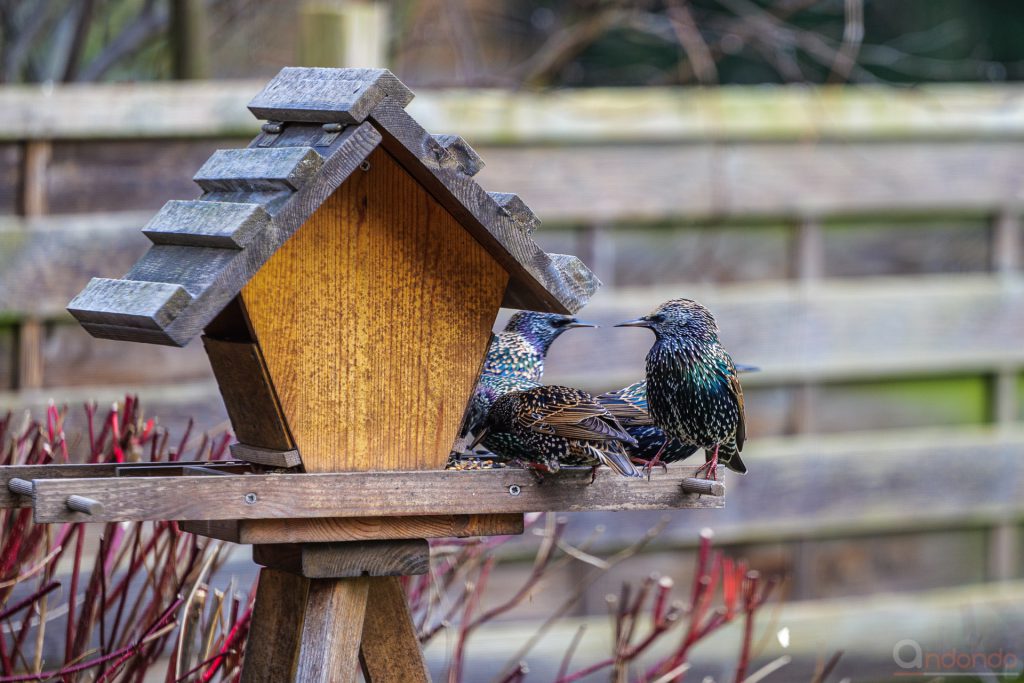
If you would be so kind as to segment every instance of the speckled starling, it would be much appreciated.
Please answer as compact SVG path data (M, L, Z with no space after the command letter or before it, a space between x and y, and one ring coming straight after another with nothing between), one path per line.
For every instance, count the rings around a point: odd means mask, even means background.
M498 397L510 391L529 389L539 385L543 374L545 357L552 343L566 330L579 327L596 327L596 325L565 315L520 311L511 317L503 331L492 337L479 382L475 388L459 436L463 438L480 430L490 408Z
M618 390L602 394L596 397L620 422L638 443L638 447L627 449L634 463L649 465L660 452L659 463L668 463L680 461L696 452L699 448L667 436L664 431L654 425L649 412L646 380L641 380ZM760 368L752 365L734 364L738 373L758 372ZM737 468L744 466L742 461L737 460L731 466L734 470L746 472Z
M478 437L488 448L501 455L543 472L557 472L562 466L607 466L623 476L641 476L629 459L624 447L637 445L612 414L585 391L562 386L551 385L506 393L495 401L488 414L483 431Z
M655 333L656 339L646 358L647 404L653 424L669 436L686 444L705 449L708 475L714 478L719 459L731 469L741 472L747 471L740 456L746 433L742 390L733 361L719 341L717 324L709 311L699 303L686 299L675 299L664 303L650 315L621 323L617 326L647 327Z

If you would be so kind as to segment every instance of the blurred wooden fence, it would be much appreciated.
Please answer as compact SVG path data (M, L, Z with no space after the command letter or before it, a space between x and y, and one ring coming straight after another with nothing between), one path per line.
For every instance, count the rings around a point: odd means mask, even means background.
M790 599L811 599L1019 578L1022 572L1024 336L1024 283L1021 279L1020 214L1024 193L1024 88L943 86L908 90L873 88L584 91L542 95L490 92L421 93L409 108L428 130L466 136L488 162L480 181L490 190L518 192L545 222L537 236L548 249L580 254L607 283L585 315L609 323L644 312L668 297L687 295L707 302L719 317L724 339L738 361L762 366L762 373L747 376L751 475L732 479L728 510L680 514L663 541L673 548L690 547L700 526L709 525L766 571L791 575ZM224 420L203 352L91 340L62 310L91 275L119 275L147 245L138 229L166 199L196 196L189 178L214 148L242 145L258 128L243 106L261 84L242 82L0 91L5 120L0 139L0 407L115 397L135 387L150 410L173 422L194 414L204 429ZM650 336L640 330L570 332L553 350L548 380L609 389L639 378ZM606 524L602 544L618 546L653 522L651 515L574 516L580 531ZM597 598L584 602L584 610L604 610Z

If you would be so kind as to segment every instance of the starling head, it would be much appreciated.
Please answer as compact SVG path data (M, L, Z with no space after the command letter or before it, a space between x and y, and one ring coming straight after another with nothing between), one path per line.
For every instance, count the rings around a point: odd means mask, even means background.
M549 347L558 336L569 329L581 327L598 327L594 324L580 320L572 316L548 313L541 313L529 311L520 311L513 315L506 325L504 332L516 332L542 352L546 353Z
M681 298L667 301L649 315L617 324L616 327L630 326L635 327L646 327L652 330L658 339L672 339L702 341L718 341L718 326L709 310L698 302Z

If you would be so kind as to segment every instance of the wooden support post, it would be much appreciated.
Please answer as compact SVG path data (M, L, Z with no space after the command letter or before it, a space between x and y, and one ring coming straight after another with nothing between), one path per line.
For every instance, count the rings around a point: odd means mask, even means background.
M369 578L310 579L296 657L294 680L298 683L355 683L359 669L359 656L369 584Z
M170 36L173 54L173 70L174 78L180 80L209 78L209 52L206 0L170 0L171 18Z
M23 144L20 197L20 213L25 216L36 216L43 215L48 212L46 178L52 154L52 146L49 140L31 140Z
M804 285L811 285L821 279L824 275L824 237L820 221L814 217L804 217L795 228L793 251L793 271L796 278Z
M397 577L369 578L368 608L365 615L360 653L360 663L367 683L389 683L396 680L405 683L429 683L430 679L405 594Z
M804 292L810 292L823 277L825 272L824 253L824 237L820 220L812 216L805 216L795 228L792 257L793 273ZM817 384L812 382L802 382L794 390L795 394L792 406L790 425L792 433L801 434L811 432L815 427L814 406L818 403L819 393Z
M1021 225L1019 215L1008 206L995 216L992 226L991 255L991 264L993 271L1004 276L1016 274L1020 264Z
M387 65L388 25L388 2L362 0L335 4L306 1L300 9L299 40L299 63L305 66L322 67L350 67L379 68Z
M242 683L278 683L291 680L302 616L310 581L303 577L275 569L263 568L260 572L257 594L244 657L241 679Z
M577 236L577 251L580 255L580 258L590 265L592 271L598 274L606 287L615 287L615 269L616 253L615 244L611 234L612 228L606 223L600 222L589 224L578 231Z
M1019 577L1021 548L1020 527L1014 520L1004 520L991 527L988 533L988 579L994 581L1010 581Z
M18 329L17 384L16 389L28 389L42 387L44 374L43 355L44 327L42 322L33 318L29 318L22 321Z
M430 681L403 589L396 574L413 574L426 572L425 559L429 551L425 539L411 541L358 543L254 546L254 560L268 566L261 571L251 629L243 666L242 682L249 683L292 681L299 683L334 683L354 681L360 666L368 683L409 682L413 683Z
M999 367L992 380L992 413L995 424L1002 429L1010 428L1017 423L1019 410L1018 399L1018 382L1019 370L1016 366Z

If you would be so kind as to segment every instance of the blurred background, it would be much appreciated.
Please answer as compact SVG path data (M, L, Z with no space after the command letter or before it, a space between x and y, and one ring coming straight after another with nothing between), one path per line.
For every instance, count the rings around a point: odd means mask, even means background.
M862 681L892 678L894 645L909 638L927 651L1024 652L1024 546L1020 543L1024 506L1024 289L1021 282L1020 218L1024 186L1024 6L1011 0L663 0L430 0L273 3L241 0L4 0L0 16L0 410L41 409L50 398L75 407L92 398L106 404L137 392L147 412L176 430L191 416L202 430L225 429L225 414L200 343L183 350L90 339L63 309L90 277L122 275L147 246L140 228L167 199L198 196L190 177L215 148L244 146L259 128L244 105L281 66L388 66L418 94L408 110L428 131L463 135L488 164L477 178L488 190L518 192L545 223L535 236L546 250L580 255L606 284L582 315L606 324L645 313L665 299L684 295L705 302L718 317L724 342L737 361L763 369L745 377L750 475L730 477L727 509L680 512L647 550L590 587L562 632L530 665L540 678L555 667L578 622L607 622L605 597L621 580L658 572L686 583L700 528L713 528L717 543L769 575L783 577L782 606L769 611L759 662L788 652L794 662L773 680L807 680L821 656L844 650L838 674ZM545 379L603 392L640 379L650 336L641 330L572 331L555 344ZM580 570L570 565L478 643L475 658L504 660L550 611L546 596L573 590ZM632 542L661 517L651 512L571 515L570 530L578 539L604 527L593 549L611 552ZM698 669L717 676L731 667L738 630L727 630L694 653ZM531 571L526 551L496 568L495 598ZM252 573L242 552L232 571ZM774 635L789 628L787 649Z

